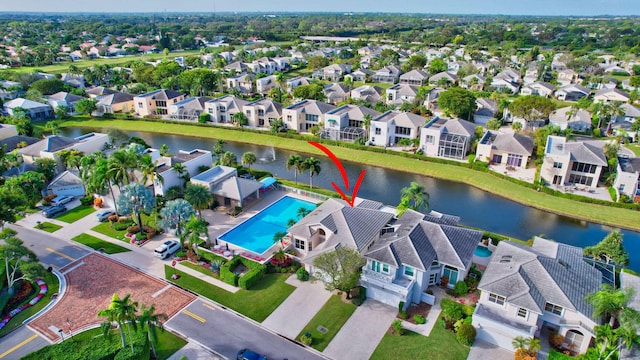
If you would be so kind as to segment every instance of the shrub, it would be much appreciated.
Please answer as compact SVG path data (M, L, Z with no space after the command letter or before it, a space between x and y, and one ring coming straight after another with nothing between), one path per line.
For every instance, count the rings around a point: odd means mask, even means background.
M443 316L445 320L453 323L463 318L465 313L465 310L463 305L455 301L449 299L443 298L440 303L441 307Z
M80 203L85 206L88 206L93 205L94 198L93 195L87 195L85 196L80 198Z
M559 349L561 345L564 341L564 336L561 335L556 332L554 332L549 335L548 339L549 343L550 346L555 349Z
M175 253L175 257L178 258L186 258L186 252L183 250L179 250Z
M206 113L202 113L199 117L198 122L202 124L209 122L211 118L210 114Z
M415 315L413 319L416 324L425 324L426 322L426 320L424 316L420 315Z
M408 319L408 313L406 311L402 311L397 315L403 319Z
M401 320L396 319L396 320L393 321L392 326L394 330L395 333L400 336L404 335L405 329L403 328Z
M400 301L398 307L398 312L400 313L404 311L404 307L405 303L404 301Z
M472 345L475 339L476 335L476 330L474 326L470 324L462 324L459 328L456 337L458 341L465 345L470 346Z
M122 222L119 221L112 224L112 228L117 231L121 231L126 230L133 224L133 221L129 220L130 221Z
M240 257L236 257L226 262L220 269L220 279L226 283L234 286L238 286L238 275L231 270L240 262Z
M133 348L133 353L129 346L123 348L118 352L114 358L114 360L150 360L150 346L149 342L147 338L143 338L134 343Z
M225 282L231 285L240 287L244 289L248 289L266 273L266 266L245 258L238 256L236 256L222 265L220 268L220 279ZM240 277L232 271L239 263L241 263L250 270L241 277Z
M311 334L307 332L307 333L304 334L300 336L300 342L307 346L309 346L311 345L313 340Z
M309 274L307 270L303 267L300 267L297 271L296 273L297 279L303 281L307 281L309 278Z
M454 288L454 292L459 296L463 296L468 293L468 288L467 284L463 281L459 281L455 284Z
M44 197L43 198L43 204L46 205L50 205L52 201L57 195L55 194L51 194L53 195L48 195Z
M238 285L243 289L248 289L264 275L266 271L266 266L261 264L256 264L260 265L251 270L241 277L240 277L238 281Z
M446 288L448 286L449 282L449 278L446 276L442 276L440 280L440 282L441 286Z

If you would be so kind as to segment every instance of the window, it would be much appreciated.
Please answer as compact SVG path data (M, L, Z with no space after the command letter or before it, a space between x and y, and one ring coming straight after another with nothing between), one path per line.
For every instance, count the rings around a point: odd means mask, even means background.
M411 267L405 265L404 268L404 275L408 277L414 277L415 273L415 269Z
M263 109L258 109L258 116L264 116L265 113Z
M435 137L432 135L426 135L425 142L428 144L434 144L435 140Z
M562 316L563 310L563 308L557 305L552 304L547 302L546 304L545 302L545 311L551 313L555 315Z
M310 122L318 122L319 118L319 116L318 115L310 114L305 114L305 121Z
M381 135L381 128L375 128L375 135Z
M138 106L139 108L143 108L143 103L142 102L138 102Z
M211 114L213 113L213 107L212 109L211 107L207 109L208 113Z
M519 308L517 314L518 317L526 319L528 314L528 310L523 308Z
M507 165L516 167L520 167L522 163L523 157L522 155L512 154L508 154L507 161Z
M625 184L620 184L619 187L619 191L623 192L622 191L624 190L625 186Z
M263 126L265 125L265 121L262 117L260 120L259 118L258 126Z
M371 270L379 273L383 273L388 274L389 272L389 266L388 264L377 262L379 261L372 260L371 263Z
M489 301L502 306L505 304L506 297L500 296L496 294L490 293L489 296Z
M411 129L407 127L396 127L395 130L395 134L402 135L411 135Z
M296 248L301 250L305 250L305 241L297 238L295 240L295 246Z
M166 107L167 105L166 106L166 101L156 101L156 107Z
M593 177L580 175L570 174L569 179L569 183L591 186L593 182Z
M557 169L561 169L563 164L559 162L554 162L553 167Z
M167 109L159 108L156 109L156 114L159 115L166 115L168 114Z
M595 173L596 169L597 169L597 165L586 164L584 163L574 162L572 165L572 171L574 171L586 173L591 173L591 174Z
M361 128L363 125L363 121L356 120L350 119L349 118L348 125L350 127L354 127Z
M287 122L291 122L292 120L292 116L291 115L287 115Z

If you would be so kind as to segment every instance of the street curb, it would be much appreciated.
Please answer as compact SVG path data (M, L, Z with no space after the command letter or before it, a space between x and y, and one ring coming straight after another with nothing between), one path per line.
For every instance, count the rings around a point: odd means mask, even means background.
M172 328L166 327L169 331L182 338L188 341L189 342L196 344L206 350L219 357L223 359L227 359L228 360L228 358L198 341L185 335L178 331ZM169 321L168 319L167 322Z

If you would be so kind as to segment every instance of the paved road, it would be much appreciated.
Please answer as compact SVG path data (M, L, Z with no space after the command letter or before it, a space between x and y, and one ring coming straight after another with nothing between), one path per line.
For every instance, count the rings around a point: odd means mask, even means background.
M310 359L325 359L290 341L261 328L253 323L230 312L221 309L204 300L200 299L191 304L168 322L166 326L175 330L231 359L236 358L238 351L244 348L248 348L265 355L270 359L278 360L287 359L297 360Z
M48 234L44 234L43 232L13 225L8 226L18 232L18 236L25 244L29 248L37 255L40 261L45 267L52 266L58 269L89 253L89 251L79 246L74 245L69 242Z
M22 326L7 336L0 338L0 359L18 359L49 344L46 340L25 326Z

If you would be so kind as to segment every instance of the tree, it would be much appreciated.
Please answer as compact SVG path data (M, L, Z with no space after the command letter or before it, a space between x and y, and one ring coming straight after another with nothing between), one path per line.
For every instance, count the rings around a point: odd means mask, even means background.
M494 118L492 118L488 120L486 125L488 130L499 130L502 124L503 123L499 120Z
M192 215L189 219L184 226L184 232L182 238L188 240L190 245L191 249L195 250L197 255L198 250L198 246L203 236L208 243L209 238L208 229L208 224L206 220Z
M446 63L441 59L439 58L435 58L430 62L429 66L429 70L430 74L435 74L447 71L448 67Z
M330 63L329 59L326 58L322 56L311 56L307 61L307 66L309 69L314 70L322 68L328 66Z
M43 276L44 272L43 267L39 264L37 256L30 250L26 247L20 239L16 238L17 232L11 229L4 229L0 234L0 239L4 244L0 245L0 255L3 258L9 295L13 295L15 290L14 285L21 280L32 280L39 276Z
M121 214L126 215L133 214L140 229L141 234L144 234L142 221L141 218L141 212L143 211L148 214L152 211L156 204L156 199L152 192L143 185L132 183L123 187L117 201L117 205Z
M129 184L131 180L129 173L129 170L135 168L136 164L136 158L132 153L123 149L114 152L108 157L107 177L112 181L119 186Z
M108 308L98 311L98 316L107 318L107 321L102 323L103 334L107 336L110 332L112 322L116 322L120 331L122 343L122 348L126 347L126 343L123 325L126 323L129 333L129 337L131 349L133 353L133 342L132 338L131 327L137 330L137 318L136 314L138 306L138 302L133 302L130 293L121 299L114 293L112 300Z
M163 313L156 313L155 304L153 304L148 308L144 303L141 308L141 314L139 315L137 320L143 329L146 328L147 330L147 335L150 342L152 351L154 355L154 358L157 358L157 352L156 354L155 344L158 340L157 329L164 331L163 323L162 322L167 320L168 316Z
M241 127L242 127L248 124L248 119L244 113L242 112L237 112L231 116L231 120L236 126Z
M298 173L302 173L304 170L303 159L298 155L292 155L294 154L290 155L285 165L287 170L294 169L294 179L296 186L297 184L297 177Z
M608 263L611 261L620 266L627 266L629 262L629 257L622 244L623 240L623 235L618 231L613 231L596 245L586 247L583 252L585 256L589 256L599 261L604 260Z
M112 146L118 147L122 144L126 143L130 139L129 135L123 131L119 129L115 128L109 128L106 133L109 137L110 143L114 145Z
M324 284L326 289L330 291L337 290L345 292L350 299L350 291L359 283L361 268L366 264L366 260L362 257L356 249L345 246L341 246L332 251L324 253L316 257L313 262L314 267L317 269L316 274Z
M39 92L44 95L50 95L54 94L58 92L64 91L65 87L65 83L61 80L56 78L49 79L41 79L36 81L31 84L31 89L35 90Z
M225 142L224 140L218 139L215 144L213 148L213 153L216 157L216 163L219 164L221 156L225 151L223 145L224 147Z
M21 209L25 208L28 204L27 198L25 196L24 191L20 188L12 189L7 186L0 186L0 229L4 229L5 223L15 223L19 214Z
M68 114L70 110L68 106L64 105L58 105L55 109L56 118L63 119L67 118Z
M164 179L158 171L158 167L153 161L149 154L146 154L140 158L137 165L137 168L141 175L140 183L145 186L149 181L154 185L153 190L155 196L155 183L164 184Z
M157 224L166 230L175 230L176 236L180 236L182 231L182 225L189 220L192 215L195 215L195 211L192 205L184 199L174 199L176 200L167 201L164 208L160 210L161 221L160 219Z
M466 89L457 87L453 87L446 90L441 93L438 98L438 106L448 112L458 117L465 119L471 119L471 117L477 108L476 99L472 92Z
M97 110L96 100L92 99L83 99L81 100L80 100L76 103L75 108L76 112L83 114L88 114L91 116L92 113Z
M553 100L535 95L528 95L526 96L520 96L509 105L509 110L513 116L522 118L529 124L538 119L548 119L550 113L556 109Z
M412 209L418 211L424 210L427 211L429 210L429 201L430 195L426 190L424 186L416 182L411 182L409 187L402 188L401 193L401 199L399 207L403 207Z
M49 181L53 179L56 174L57 170L57 164L55 160L50 158L39 158L35 160L34 164L36 168L35 171L43 175Z
M410 57L408 62L411 69L422 69L426 66L427 62L427 57L423 54L419 53L411 56Z
M369 139L369 135L371 122L372 118L371 114L367 113L368 114L364 114L363 119L363 125L365 132L365 136L367 140Z
M247 166L250 173L251 168L251 164L252 165L258 160L253 152L246 152L241 156L241 161L243 166Z
M314 174L318 176L321 170L320 162L319 160L314 158L315 157L310 157L303 161L303 171L307 171L308 169L310 176L310 189L312 189L312 185L313 185L312 181Z
M33 171L28 171L20 175L6 179L5 184L6 188L11 192L15 192L18 197L22 193L30 206L35 206L37 202L42 199L42 191L44 188L47 181L46 177L42 173Z
M236 165L237 163L237 158L236 156L233 152L227 151L221 156L220 160L220 164L226 166L232 167Z
M184 196L185 200L189 202L198 212L198 216L202 218L201 210L206 209L213 204L214 198L211 192L205 186L188 183L185 189Z
M190 176L188 170L184 164L180 163L175 163L171 168L182 181L183 179L183 185L187 185L185 184L190 180Z

